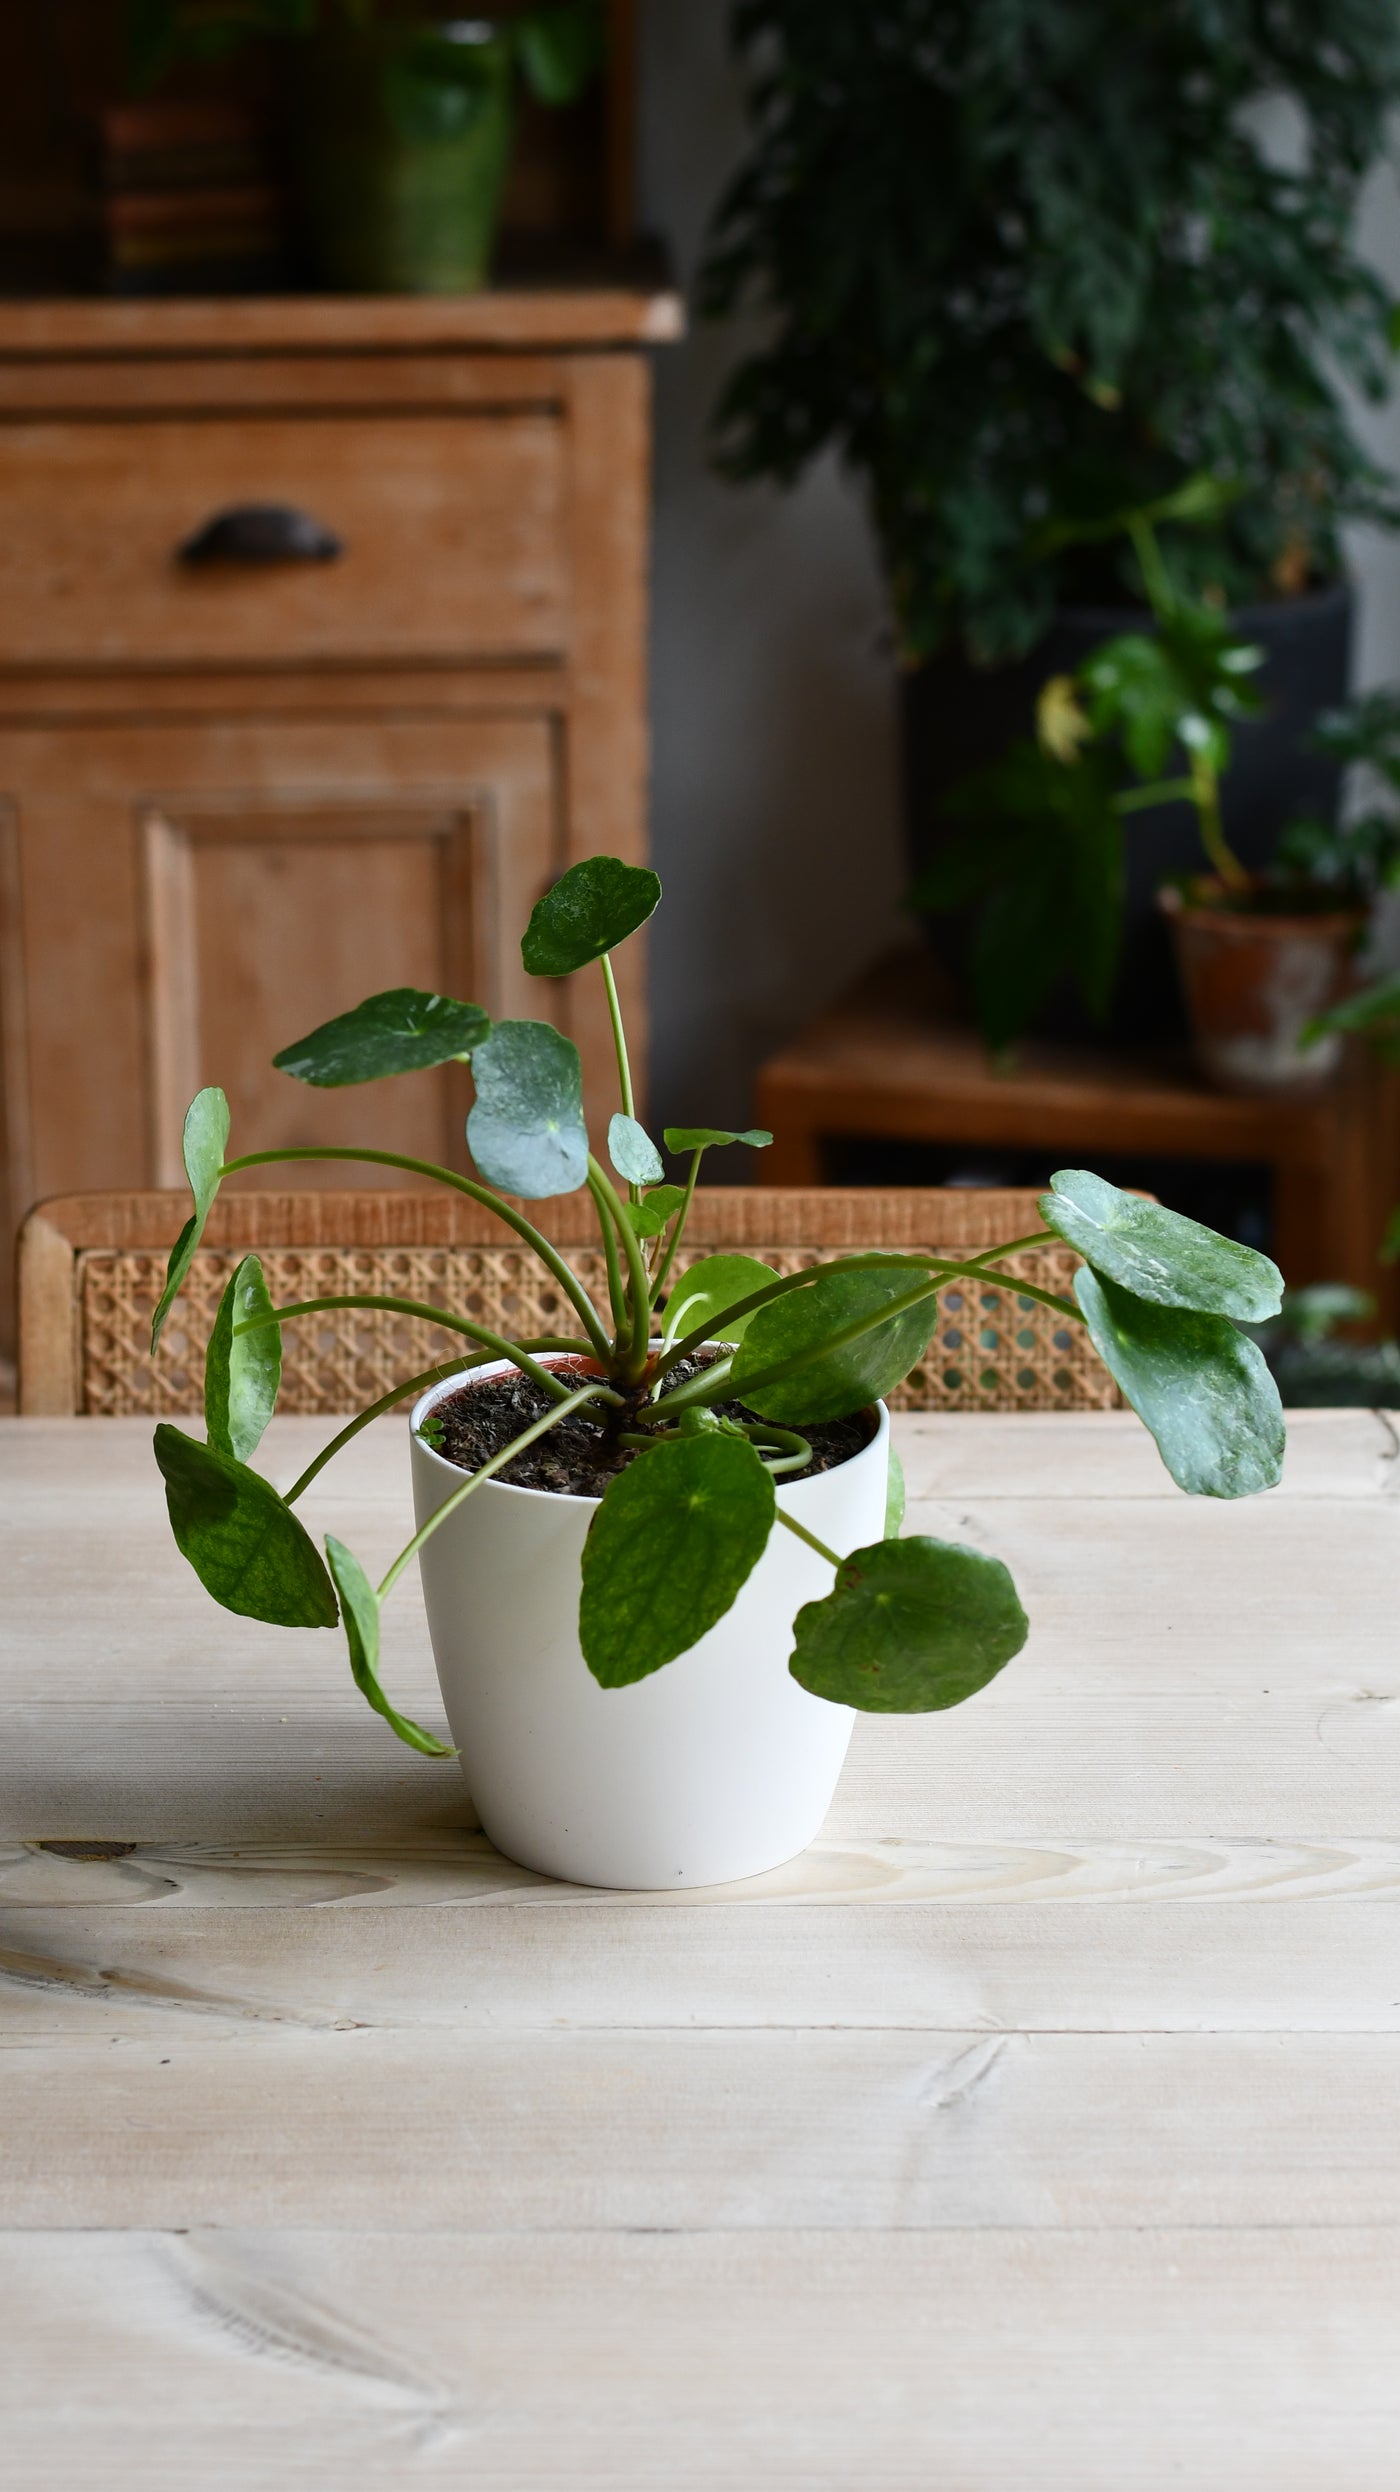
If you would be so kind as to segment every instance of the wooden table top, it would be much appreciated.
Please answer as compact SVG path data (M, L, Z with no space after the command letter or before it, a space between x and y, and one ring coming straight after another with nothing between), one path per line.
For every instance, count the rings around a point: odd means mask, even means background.
M981 1697L950 1715L862 1721L824 1838L795 1865L740 1887L651 1899L565 1888L513 1869L474 1835L458 1771L399 1749L353 1691L337 1637L266 1630L213 1609L169 1544L144 1422L34 1419L0 1424L0 1897L0 2038L4 2045L0 2430L18 2486L385 2487L843 2486L854 2492L1131 2492L1180 2484L1297 2492L1392 2492L1399 2462L1400 1650L1396 1637L1400 1435L1386 1416L1297 1413L1282 1489L1240 1507L1181 1498L1129 1415L902 1418L913 1527L969 1540L1008 1559L1034 1625L1028 1650ZM307 1522L387 1561L410 1511L401 1429L383 1422L307 1497ZM385 1677L409 1712L440 1718L416 1587L390 1606ZM325 1423L277 1422L264 1467L289 1479Z

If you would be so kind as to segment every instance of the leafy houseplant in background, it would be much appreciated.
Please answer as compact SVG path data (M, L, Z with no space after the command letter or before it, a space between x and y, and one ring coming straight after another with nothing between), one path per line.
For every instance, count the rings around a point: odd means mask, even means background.
M1107 523L1131 539L1149 597L1152 629L1119 633L1089 652L1072 675L1050 676L1037 699L1037 737L1018 740L1003 761L972 777L948 801L959 828L925 870L913 897L930 912L973 906L978 914L971 963L974 996L988 1048L1002 1053L1021 1035L1057 978L1075 978L1090 1014L1103 1020L1119 968L1124 852L1144 811L1178 807L1194 820L1205 870L1168 883L1157 896L1172 925L1187 1008L1203 1070L1221 1087L1246 1091L1313 1088L1336 1069L1340 1039L1303 1049L1300 1036L1344 991L1375 900L1400 872L1400 823L1375 808L1334 824L1307 816L1288 826L1268 871L1247 871L1226 837L1222 798L1237 726L1257 715L1263 650L1239 639L1225 613L1179 589L1160 554L1161 506ZM1316 737L1340 768L1376 749L1384 728L1374 703L1327 716ZM1172 499L1171 516L1210 509L1219 497L1203 478ZM1400 778L1400 748L1388 756Z
M479 18L404 15L363 0L129 0L128 49L134 81L149 86L181 53L214 58L258 35L294 38L297 85L291 120L303 220L316 278L342 291L439 293L476 290L485 284L512 144L517 81L544 104L568 104L583 90L600 57L601 21L593 0L559 0L514 16Z
M1281 1279L1267 1259L1080 1170L1059 1173L1041 1203L1045 1230L962 1261L928 1254L859 1253L783 1278L748 1256L713 1255L671 1280L706 1152L770 1137L704 1128L666 1131L686 1167L676 1183L638 1118L609 954L652 914L661 887L646 870L601 857L573 867L536 906L521 947L527 972L552 979L600 964L615 1031L620 1101L601 1161L585 1132L578 1051L547 1022L492 1022L473 1004L405 990L374 997L284 1050L276 1062L296 1079L336 1086L467 1059L476 1091L467 1129L476 1178L391 1153L310 1147L229 1157L225 1094L205 1088L187 1112L183 1149L195 1207L172 1251L152 1341L182 1286L222 1177L274 1161L373 1160L443 1184L489 1206L553 1277L571 1330L517 1342L449 1310L392 1299L341 1296L274 1308L255 1254L232 1272L207 1346L205 1442L163 1423L154 1438L176 1542L217 1601L268 1624L344 1628L355 1683L402 1740L429 1756L452 1753L393 1706L380 1679L380 1612L407 1565L419 1559L446 1708L487 1834L525 1865L596 1884L666 1886L753 1874L802 1848L826 1812L856 1711L913 1712L953 1706L981 1689L1022 1646L1027 1620L998 1559L927 1535L899 1537L902 1497L881 1399L924 1353L944 1286L995 1275L1082 1325L1186 1491L1231 1499L1275 1484L1284 1448L1279 1401L1259 1351L1239 1328L1277 1312ZM251 1465L279 1388L281 1326L332 1307L372 1304L441 1324L463 1338L460 1358L410 1378L348 1423L283 1495ZM411 1434L418 1527L376 1587L348 1546L328 1536L323 1558L295 1509L331 1457L380 1412L415 1395ZM593 1200L609 1285L602 1308L518 1204L586 1187ZM999 1270L1006 1256L1058 1239L1084 1257L1072 1302Z
M1347 520L1395 521L1394 491L1358 443L1338 389L1343 378L1375 398L1388 387L1390 300L1352 243L1356 199L1400 94L1400 17L1376 0L1304 0L1283 11L1170 0L1148 12L1092 0L1034 10L1012 0L740 0L731 23L750 77L751 150L716 213L703 292L714 314L748 304L770 320L769 336L734 371L717 413L719 456L730 474L792 482L815 455L834 447L865 488L886 574L902 663L908 824L917 867L936 841L940 795L1029 730L1038 686L1133 624L1145 591L1129 539L1100 525L1113 512L1164 506L1201 471L1234 488L1208 525L1163 521L1162 557L1177 589L1231 609L1239 639L1265 647L1267 717L1239 756L1227 797L1230 840L1247 867L1262 866L1293 807L1329 812L1335 781L1327 756L1298 752L1311 717L1346 694L1349 618L1339 530ZM1115 1013L1124 1034L1158 1034L1175 1007L1152 891L1191 857L1185 816L1144 813L1127 862L1128 969ZM1281 112L1295 117L1298 147L1283 161L1268 133Z

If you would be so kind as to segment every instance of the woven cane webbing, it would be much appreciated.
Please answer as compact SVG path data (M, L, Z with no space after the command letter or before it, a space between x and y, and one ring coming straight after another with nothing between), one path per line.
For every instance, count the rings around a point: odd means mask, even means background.
M1116 1407L1118 1396L1080 1326L990 1280L951 1287L941 1296L939 1325L927 1354L891 1399L895 1407L925 1410L1056 1410ZM150 1317L164 1279L164 1254L130 1249L80 1251L78 1285L82 1410L95 1415L185 1415L202 1410L204 1349L236 1252L200 1250L153 1361L149 1351ZM520 1246L269 1248L260 1259L275 1304L350 1293L390 1294L435 1303L516 1338L578 1330L572 1311L548 1273ZM294 1321L283 1328L284 1368L279 1408L288 1413L342 1414L362 1407L404 1379L471 1346L442 1328L378 1311L339 1310ZM1066 1249L1037 1249L1016 1259L1012 1268L1040 1286L1066 1293L1078 1260ZM749 1249L784 1274L830 1259L831 1249L783 1247ZM573 1249L569 1261L600 1304L606 1304L606 1277L598 1250ZM677 1258L682 1269L709 1249L699 1247Z

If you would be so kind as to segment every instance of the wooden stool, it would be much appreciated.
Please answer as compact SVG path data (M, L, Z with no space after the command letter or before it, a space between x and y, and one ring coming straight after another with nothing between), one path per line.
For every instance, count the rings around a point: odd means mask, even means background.
M1094 1164L1096 1152L1265 1164L1273 1174L1274 1252L1291 1286L1338 1279L1375 1293L1384 1330L1396 1329L1397 1289L1395 1271L1377 1260L1385 1224L1400 1195L1400 1079L1359 1051L1336 1084L1309 1100L1232 1097L1206 1089L1184 1059L1100 1053L1089 1047L1037 1041L1026 1042L1011 1074L993 1072L976 1034L935 1017L932 970L917 953L898 953L882 962L763 1068L758 1084L757 1119L775 1133L763 1174L777 1184L812 1186L824 1181L824 1144L854 1137L1027 1150L1043 1156L1045 1177L1057 1164Z

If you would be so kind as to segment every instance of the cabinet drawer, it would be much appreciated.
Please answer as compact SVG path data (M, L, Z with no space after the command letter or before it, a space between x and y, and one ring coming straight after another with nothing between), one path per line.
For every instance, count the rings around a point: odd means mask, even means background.
M546 409L493 414L330 416L35 423L0 427L0 666L200 665L531 656L560 650L566 633L563 421ZM215 515L235 505L290 504L342 542L335 560L188 566L178 548Z

